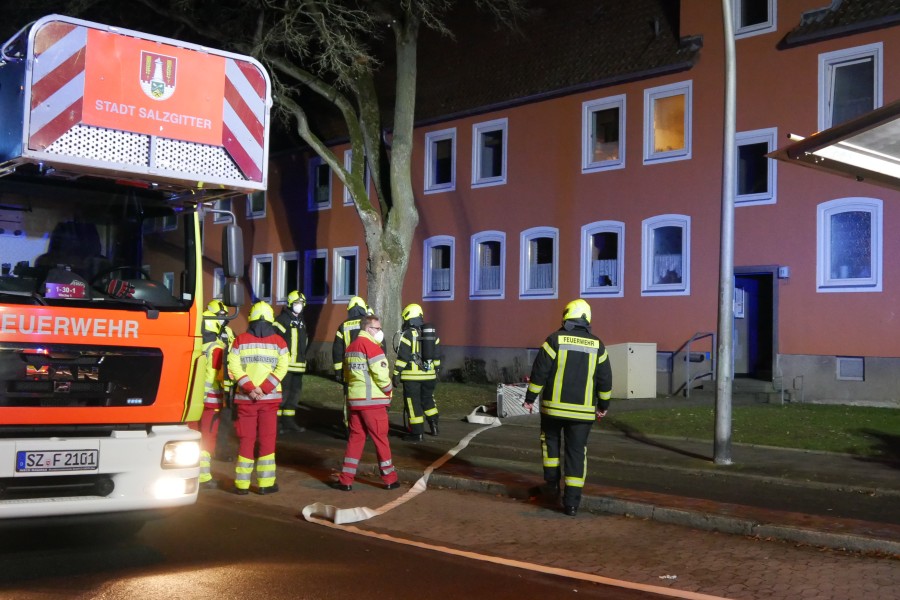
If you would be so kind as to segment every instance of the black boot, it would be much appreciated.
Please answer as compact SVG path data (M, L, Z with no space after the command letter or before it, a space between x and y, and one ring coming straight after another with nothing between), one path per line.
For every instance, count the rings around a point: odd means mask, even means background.
M417 443L423 441L423 433L415 434L411 433L404 436L403 440L407 442Z
M430 433L432 436L436 436L439 434L438 419L439 418L436 417L428 419L428 423L430 428Z
M284 416L279 417L279 433L297 433L304 432L305 428L299 425L296 421L295 417L290 415Z

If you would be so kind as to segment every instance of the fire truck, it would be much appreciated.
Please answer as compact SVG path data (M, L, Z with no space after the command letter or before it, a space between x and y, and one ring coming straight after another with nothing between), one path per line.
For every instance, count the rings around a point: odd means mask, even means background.
M267 71L252 58L188 43L53 14L28 25L0 47L0 519L42 519L58 516L156 513L197 501L200 435L190 427L202 410L205 362L201 348L204 308L212 296L202 286L219 265L222 277L216 279L224 304L235 307L243 302L243 255L241 234L231 213L219 214L222 248L203 248L204 214L222 201L266 190L271 87Z

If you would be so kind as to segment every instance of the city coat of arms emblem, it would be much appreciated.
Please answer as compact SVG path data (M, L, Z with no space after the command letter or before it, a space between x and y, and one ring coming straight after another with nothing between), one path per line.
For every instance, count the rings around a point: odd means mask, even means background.
M152 99L160 101L168 99L175 92L176 82L177 58L146 51L142 51L140 73L141 87L146 95Z

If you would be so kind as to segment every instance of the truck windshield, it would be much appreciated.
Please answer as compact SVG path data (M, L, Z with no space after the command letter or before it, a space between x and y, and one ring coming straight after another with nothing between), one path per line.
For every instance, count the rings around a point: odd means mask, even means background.
M164 197L117 186L87 186L80 182L48 182L0 176L0 304L60 304L99 308L128 307L136 309L185 310L193 299L196 268L193 211L169 204Z

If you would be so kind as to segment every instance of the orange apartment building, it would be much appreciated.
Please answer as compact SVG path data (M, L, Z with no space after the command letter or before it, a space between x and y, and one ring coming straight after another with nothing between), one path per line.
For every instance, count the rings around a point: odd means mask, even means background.
M559 323L563 306L581 296L593 307L593 330L608 344L655 344L657 393L680 393L690 375L708 372L717 323L722 184L725 56L721 4L713 0L537 1L542 10L517 36L499 32L487 21L467 21L454 39L421 37L414 179L420 219L401 302L419 302L441 335L446 376L516 382L529 373L533 351ZM733 0L737 63L735 239L735 385L752 382L791 401L900 406L900 258L900 199L897 192L775 161L765 155L788 143L788 134L809 135L900 98L900 79L890 76L900 64L900 1L886 0ZM365 295L366 250L358 217L341 184L308 149L276 155L271 164L268 194L249 198L244 223L250 294L283 304L286 292L298 285L310 300L307 317L315 342L310 358L321 370L328 370L330 343L351 295ZM337 136L333 151L344 156L347 148Z

